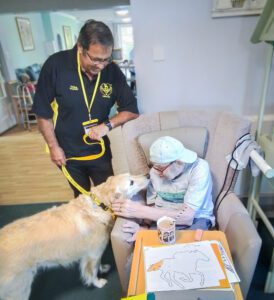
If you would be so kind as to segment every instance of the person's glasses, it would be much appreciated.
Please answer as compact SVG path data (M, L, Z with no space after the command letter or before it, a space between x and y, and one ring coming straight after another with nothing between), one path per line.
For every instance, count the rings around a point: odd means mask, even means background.
M101 64L102 65L106 65L112 62L112 57L109 57L105 59L95 58L90 55L86 50L85 53L88 57L91 63L97 65Z
M157 172L162 173L170 166L174 163L174 161L170 163L165 166L153 165L152 168L157 171Z

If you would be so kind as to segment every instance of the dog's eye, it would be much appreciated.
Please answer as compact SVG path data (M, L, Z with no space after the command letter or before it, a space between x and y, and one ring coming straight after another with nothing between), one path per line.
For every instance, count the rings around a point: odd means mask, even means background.
M134 183L134 181L132 180L130 180L130 185L131 187Z

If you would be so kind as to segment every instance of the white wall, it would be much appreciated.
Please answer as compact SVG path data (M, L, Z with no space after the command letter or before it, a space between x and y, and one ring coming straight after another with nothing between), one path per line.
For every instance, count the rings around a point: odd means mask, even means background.
M74 46L78 37L79 31L82 25L73 17L70 17L69 15L58 12L52 12L54 13L50 13L50 21L53 33L53 37L56 44L57 46L57 34L61 35L63 49L62 47L61 51L67 49L66 46L64 35L63 26L67 26L70 27L72 36L73 44ZM60 51L57 47L55 51Z
M177 109L185 106L214 107L223 107L234 112L242 114L257 114L259 105L265 64L266 44L262 43L254 45L249 41L259 16L220 18L212 19L211 15L212 1L208 0L131 0L131 9L134 32L136 73L137 78L138 100L141 112L150 112ZM164 55L164 60L156 61L153 57L153 51L158 51L160 55ZM274 111L274 104L268 104L267 112ZM274 91L271 87L269 99L273 99Z

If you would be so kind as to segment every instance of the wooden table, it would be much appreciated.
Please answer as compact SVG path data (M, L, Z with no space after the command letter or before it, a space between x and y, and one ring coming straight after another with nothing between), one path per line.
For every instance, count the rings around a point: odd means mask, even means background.
M145 293L144 266L144 261L142 247L145 246L152 246L159 245L158 235L157 230L142 230L138 232L136 240L133 256L132 266L131 271L128 292L128 296L137 295ZM226 238L224 233L220 231L204 231L201 240L216 240L221 242L229 257L232 260L230 252ZM183 243L194 242L195 231L187 230L183 230L181 231L176 231L176 242ZM238 283L233 286L235 293L236 299L239 300L243 299L239 284Z

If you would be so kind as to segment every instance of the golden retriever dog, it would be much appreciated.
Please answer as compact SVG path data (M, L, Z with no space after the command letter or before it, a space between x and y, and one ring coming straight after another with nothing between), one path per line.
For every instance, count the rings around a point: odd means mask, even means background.
M25 300L29 298L33 279L38 269L51 267L60 265L69 266L74 262L80 262L80 271L83 282L88 286L92 284L97 287L101 288L107 283L106 279L96 277L99 270L106 273L109 269L110 265L100 265L101 257L108 243L111 229L114 223L114 219L111 210L101 208L88 196L82 195L66 204L43 211L32 216L17 220L7 225L0 230L0 300ZM91 189L91 194L95 195L98 200L108 207L111 207L111 201L118 195L124 198L130 198L148 185L148 179L144 176L132 176L127 173L115 176L109 177L106 182Z

